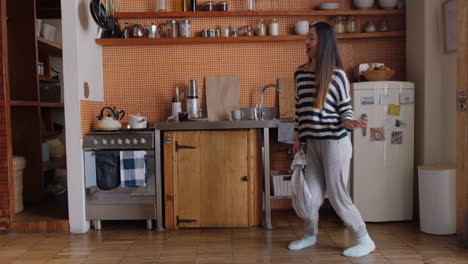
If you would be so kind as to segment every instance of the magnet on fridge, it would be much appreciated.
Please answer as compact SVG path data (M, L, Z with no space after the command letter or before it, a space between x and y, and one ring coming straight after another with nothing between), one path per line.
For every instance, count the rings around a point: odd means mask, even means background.
M400 105L390 104L389 106L388 113L389 115L393 115L398 116L400 115L401 106Z
M373 105L374 103L374 96L361 96L361 105Z
M396 120L396 127L405 128L406 128L408 124L407 125L407 121L403 120Z
M385 132L384 128L371 128L370 131L371 132L370 141L385 141Z
M390 130L395 128L396 122L394 119L384 119L383 122L383 126L384 130Z
M382 94L384 95L380 95L380 104L383 105L389 105L391 102L391 96L386 94Z
M393 131L392 133L391 140L391 144L403 144L403 132L401 131Z
M410 104L414 104L415 100L415 95L414 91L404 91L406 92L401 92L399 95L399 102L401 105Z

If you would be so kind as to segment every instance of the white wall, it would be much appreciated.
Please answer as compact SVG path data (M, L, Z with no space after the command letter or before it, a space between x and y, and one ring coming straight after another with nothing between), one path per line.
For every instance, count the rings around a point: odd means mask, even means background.
M89 223L85 218L85 202L83 166L83 156L81 138L81 122L80 99L84 99L83 84L88 81L90 88L90 96L89 100L103 100L102 52L101 47L95 44L97 28L89 13L89 0L62 0L62 18L63 48L65 92L66 143L67 147L67 171L70 231L73 233L81 233L89 230Z
M456 82L456 54L444 54L443 43L442 18L441 7L444 0L412 0L407 2L407 74L408 80L416 83L416 94L417 98L416 111L416 155L415 159L417 165L429 165L456 164L456 115L455 104Z

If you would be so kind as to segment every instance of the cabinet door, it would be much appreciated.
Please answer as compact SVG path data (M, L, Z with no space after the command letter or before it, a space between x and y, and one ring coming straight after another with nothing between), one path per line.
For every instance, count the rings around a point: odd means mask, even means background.
M224 135L226 182L226 227L249 227L249 208L248 204L249 200L248 186L249 182L248 167L248 138L247 131L226 131Z
M202 131L200 135L201 155L201 209L202 227L226 227L226 157L225 140L224 136L226 132L222 131Z
M200 163L200 131L185 131L183 132L178 132L175 144L176 144L176 151L177 159L174 185L177 186L177 197L174 198L177 200L178 214L177 215L181 221L178 227L201 227L201 197L200 188L201 184ZM190 148L177 148L177 145L184 147L194 147L194 149ZM190 220L187 222L183 221L185 220Z

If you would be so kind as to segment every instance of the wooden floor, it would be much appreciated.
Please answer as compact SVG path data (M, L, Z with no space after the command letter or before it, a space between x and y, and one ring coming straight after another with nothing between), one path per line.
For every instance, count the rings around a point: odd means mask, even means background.
M262 228L185 230L158 232L145 230L145 222L103 222L103 231L91 231L86 234L77 235L61 234L13 234L0 236L0 263L161 263L320 263L327 264L368 263L429 264L468 263L468 250L456 247L455 236L433 236L419 232L417 226L411 223L368 224L368 228L377 245L377 250L367 257L352 259L341 256L342 249L353 244L353 236L340 222L337 218L327 215L321 217L320 232L317 245L313 248L294 252L287 249L288 242L302 236L301 222L290 212L277 212L273 216L276 228L268 230Z

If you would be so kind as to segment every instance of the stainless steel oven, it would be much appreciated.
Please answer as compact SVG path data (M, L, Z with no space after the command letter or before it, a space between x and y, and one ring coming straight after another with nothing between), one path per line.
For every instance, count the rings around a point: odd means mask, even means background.
M155 144L156 140L154 130L150 129L138 130L124 129L116 131L94 131L85 135L83 142L85 173L86 199L86 219L90 221L95 229L101 229L101 220L146 220L148 230L153 228L153 220L156 220L156 226L158 231L163 231L162 216L161 176L156 177L156 169ZM97 179L97 164L102 164L96 161L100 158L96 154L101 155L106 152L112 153L137 153L144 155L145 167L145 184L140 186L135 186L129 187L122 184L107 190L98 187ZM114 168L118 171L122 168ZM101 179L103 174L99 173Z

